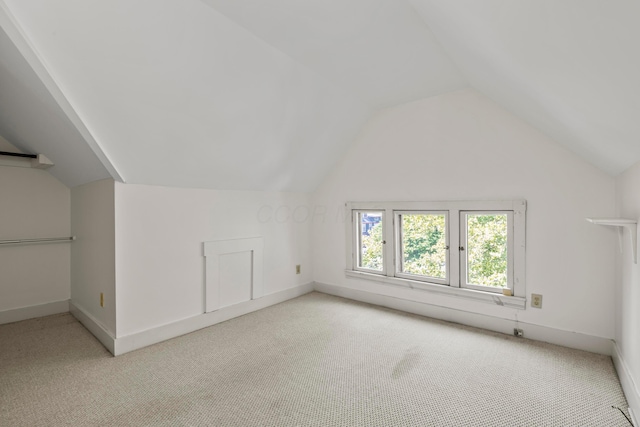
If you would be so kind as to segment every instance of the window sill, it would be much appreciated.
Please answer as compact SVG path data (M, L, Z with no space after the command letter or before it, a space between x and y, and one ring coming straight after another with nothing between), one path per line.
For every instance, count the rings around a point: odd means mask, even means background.
M349 277L380 282L386 284L397 286L449 296L457 297L509 308L524 310L526 307L526 298L514 296L506 296L496 293L460 288L453 288L446 285L441 285L401 278L391 277L351 270L345 270L345 275Z

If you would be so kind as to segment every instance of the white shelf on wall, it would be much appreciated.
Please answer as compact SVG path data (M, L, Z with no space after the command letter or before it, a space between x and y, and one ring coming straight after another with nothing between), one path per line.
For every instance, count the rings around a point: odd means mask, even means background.
M619 227L620 233L620 238L622 235L622 230L625 228L629 230L629 234L631 239L632 249L632 253L633 259L635 264L637 264L637 220L633 219L619 218L585 218L591 223L599 225Z

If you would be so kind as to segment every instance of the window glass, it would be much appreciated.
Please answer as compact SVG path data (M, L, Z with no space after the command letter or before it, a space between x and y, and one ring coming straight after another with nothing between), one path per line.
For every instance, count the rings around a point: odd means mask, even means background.
M400 273L425 276L441 279L447 279L447 236L446 215L442 213L433 214L429 213L403 213L398 216L400 239L400 254L401 264L399 269Z
M383 227L383 212L357 212L358 234L358 267L371 270L383 271L383 256L384 250Z
M508 215L504 213L480 213L476 214L466 213L466 246L465 250L466 274L466 284L495 287L508 287Z

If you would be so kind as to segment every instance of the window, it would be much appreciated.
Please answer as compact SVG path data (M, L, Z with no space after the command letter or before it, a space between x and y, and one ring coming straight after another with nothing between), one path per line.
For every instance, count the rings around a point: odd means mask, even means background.
M412 288L477 299L517 308L524 308L525 286L524 266L526 201L463 201L457 202L421 202L347 203L348 214L351 219L348 226L347 275L359 277ZM504 296L504 289L510 289L514 297Z
M512 288L513 264L510 260L512 249L513 232L511 232L513 212L461 212L461 277L462 281L461 286L474 289L498 292L502 293L503 288Z
M437 283L448 284L448 251L447 212L395 212L397 226L396 231L397 235L396 276L403 277L428 280Z
M382 221L384 213L383 211L355 211L356 224L357 228L357 258L356 269L364 271L370 271L376 273L384 273L383 254L384 235L383 230L384 225Z

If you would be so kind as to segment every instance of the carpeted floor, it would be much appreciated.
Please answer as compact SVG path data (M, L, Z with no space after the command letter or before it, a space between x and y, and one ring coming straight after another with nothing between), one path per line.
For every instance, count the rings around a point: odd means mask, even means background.
M613 405L626 409L627 405L610 358L599 355L437 321L317 293L313 293L215 326L114 358L74 318L67 314L0 326L0 426L456 426L629 426L625 418Z

